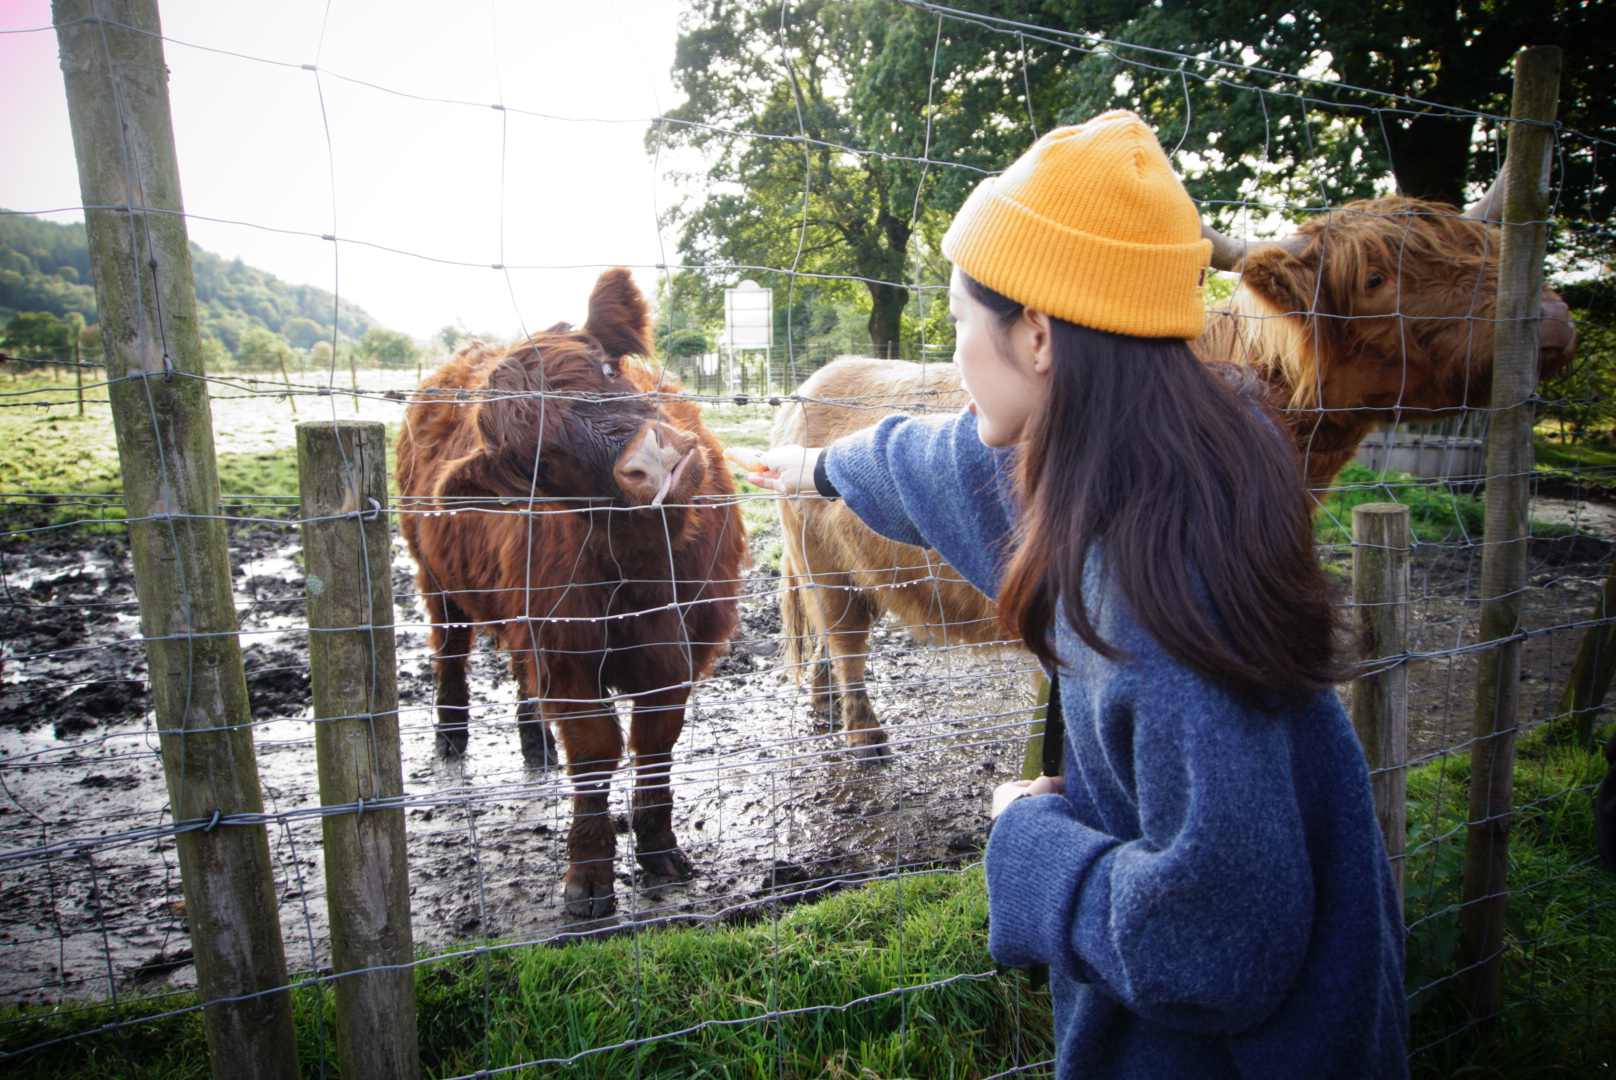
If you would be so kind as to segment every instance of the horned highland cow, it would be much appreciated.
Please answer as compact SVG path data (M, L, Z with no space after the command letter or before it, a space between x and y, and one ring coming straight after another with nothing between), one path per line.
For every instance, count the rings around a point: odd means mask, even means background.
M746 538L721 449L675 381L641 359L651 355L648 307L625 269L603 273L590 297L587 321L576 332L563 323L508 348L472 342L426 380L407 409L397 448L398 509L432 627L439 752L464 754L468 740L467 664L475 635L487 634L506 652L521 695L516 715L524 756L530 765L552 765L558 736L574 790L564 898L569 915L594 918L612 912L615 833L607 808L608 785L624 749L613 693L634 699L628 742L634 768L632 822L637 860L648 872L677 879L692 873L673 832L669 769L692 685L707 674L734 630Z
M1243 366L1265 383L1267 402L1295 439L1311 489L1325 489L1377 425L1439 418L1489 404L1497 282L1498 230L1486 224L1496 215L1497 188L1462 214L1446 205L1399 197L1352 202L1313 217L1281 241L1245 244L1204 229L1214 244L1213 266L1242 273L1233 299L1210 310L1206 330L1191 346L1203 360ZM783 500L782 615L787 664L808 675L815 708L839 712L850 747L866 758L884 757L886 739L863 686L869 630L886 614L933 641L954 644L1004 643L995 604L958 577L934 552L892 542L873 533L839 500ZM955 366L843 357L811 376L776 419L771 443L821 446L897 412L958 409L967 400ZM1540 377L1565 368L1576 345L1567 305L1545 288L1540 323Z

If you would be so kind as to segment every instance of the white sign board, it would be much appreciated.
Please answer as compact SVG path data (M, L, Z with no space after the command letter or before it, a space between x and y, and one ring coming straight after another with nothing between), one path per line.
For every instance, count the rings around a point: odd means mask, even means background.
M770 348L773 344L773 330L772 289L760 287L755 281L742 280L736 288L725 290L725 339L728 350L761 349Z

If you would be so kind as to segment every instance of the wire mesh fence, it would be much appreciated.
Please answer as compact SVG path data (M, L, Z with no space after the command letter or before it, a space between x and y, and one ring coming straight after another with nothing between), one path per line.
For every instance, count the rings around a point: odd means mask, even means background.
M979 865L992 787L1021 773L1035 716L1038 670L933 554L908 548L831 564L804 537L834 525L729 480L719 449L958 405L958 379L928 363L901 370L917 382L855 393L827 381L842 345L793 338L765 353L669 357L678 385L649 367L596 365L572 383L547 362L576 337L566 326L538 338L525 383L474 371L421 396L422 367L303 366L204 372L168 348L111 360L9 356L0 399L19 437L103 466L87 484L36 471L3 485L4 684L0 701L0 988L17 1008L0 1018L8 1058L37 1069L87 1046L134 1069L173 1016L205 1009L192 935L208 919L183 892L178 845L225 830L262 835L284 976L246 996L282 998L321 1074L336 1061L335 1000L356 971L335 957L327 823L392 813L405 822L410 958L427 1072L448 1077L556 1070L677 1072L681 1061L744 1061L748 1075L853 1075L859 1059L897 1075L1023 1075L1049 1070L1048 999L967 939L985 912ZM1393 500L1411 508L1406 652L1378 659L1407 671L1408 795L1404 872L1412 1062L1436 1073L1494 1037L1519 1053L1612 1032L1609 881L1592 853L1589 796L1604 767L1588 743L1609 675L1593 701L1570 694L1579 649L1612 620L1599 605L1616 550L1603 384L1611 329L1575 310L1544 308L1543 366L1520 618L1509 637L1521 650L1500 1013L1476 1016L1463 988L1487 958L1465 951L1466 853L1478 676L1497 644L1482 640L1487 426L1498 230L1456 225L1455 211L1395 198L1343 205L1323 183L1304 200L1268 201L1265 188L1211 207L1248 222L1303 221L1318 250L1348 252L1358 232L1395 260L1395 294L1377 315L1315 268L1313 295L1290 307L1237 278L1205 346L1268 380L1320 483L1319 556L1350 590L1353 506ZM932 141L939 58L961 41L1024 60L1109 56L1123 73L1171 71L1184 81L1185 131L1217 127L1217 115L1189 116L1189 81L1215 82L1324 140L1344 124L1308 110L1326 98L1372 134L1382 119L1435 107L1372 89L1143 48L914 1L892 6L934 20L923 152L907 156L822 139L705 127L715 146L782 145L814 169L811 151L884 156L917 168L913 222L932 174L984 175L971 147ZM369 504L343 459L355 498L332 518L392 520L384 580L319 581L311 570L293 453L294 424L378 421L427 461L432 440L486 421L528 422L525 492L458 475ZM375 671L314 670L310 600L341 584L381 591L388 603L356 626L394 656L401 789L334 803L322 796L315 727L394 714L389 707L314 718L318 679L376 689ZM224 472L222 496L203 514L132 502L114 473L113 411L135 409L155 428L173 419L148 391L178 384L203 391ZM142 623L131 538L180 521L218 529L235 629ZM708 441L667 461L653 500L608 470L587 495L558 476L598 466L534 435L560 415L612 432L614 453L647 425ZM260 808L187 814L171 760L190 737L223 730L249 731ZM245 715L191 700L200 649L239 640ZM939 290L916 231L912 301L918 334L868 351L919 362L947 357L925 329ZM1554 169L1598 168L1606 138L1551 125ZM131 232L182 210L131 194L122 205L86 205ZM809 280L799 259L779 266L670 264L644 270ZM936 1050L952 1012L982 1024L972 1057ZM1572 237L1552 265L1562 289L1595 273ZM403 537L436 531L460 561L425 566ZM106 165L132 194L153 189L148 163L120 157ZM91 3L66 29L117 35L126 21ZM678 559L687 531L717 521L705 566ZM1499 148L1508 117L1445 109ZM157 469L160 489L185 473L148 443L123 451ZM182 686L151 650L176 641L191 649ZM726 529L744 529L745 558L714 574ZM864 1060L825 1034L832 1013L867 1043ZM462 1008L448 1027L426 1006L448 1000ZM158 710L177 696L185 737ZM543 723L558 736L562 765L546 755ZM510 557L491 547L495 534L521 539Z

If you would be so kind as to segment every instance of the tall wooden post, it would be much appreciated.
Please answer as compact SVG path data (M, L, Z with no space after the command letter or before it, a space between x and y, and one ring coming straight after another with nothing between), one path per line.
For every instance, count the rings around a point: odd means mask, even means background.
M1520 641L1511 639L1519 629L1527 566L1529 485L1534 463L1531 403L1538 366L1540 313L1552 146L1550 126L1556 118L1561 49L1537 46L1518 53L1504 185L1491 403L1493 409L1488 446L1479 640L1501 643L1478 657L1460 953L1474 1016L1490 1017L1500 1010L1506 878L1513 791L1514 746L1519 698Z
M322 807L346 810L323 818L324 858L336 994L336 1032L341 1076L358 1080L415 1080L419 1072L404 811L400 808L368 805L403 796L392 609L391 540L387 509L387 475L384 424L372 421L321 421L296 425L317 766Z
M1370 503L1353 508L1353 587L1359 660L1370 666L1370 672L1353 681L1351 689L1351 720L1367 757L1376 809L1399 897L1404 896L1404 855L1406 847L1407 669L1403 663L1384 664L1404 656L1407 650L1409 575L1411 535L1408 507L1397 503Z
M1591 624L1585 634L1558 704L1558 711L1571 719L1577 745L1585 751L1594 751L1593 727L1616 671L1616 614L1616 563L1612 563L1597 601L1588 617Z
M53 7L85 212L141 619L172 816L186 828L177 835L178 856L201 998L214 1078L294 1078L299 1071L267 833L258 817L263 810L231 582L190 257L171 127L161 30L154 0L55 0Z

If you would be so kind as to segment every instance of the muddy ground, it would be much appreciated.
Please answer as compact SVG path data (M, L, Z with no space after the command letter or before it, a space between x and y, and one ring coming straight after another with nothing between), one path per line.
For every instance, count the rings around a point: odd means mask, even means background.
M798 896L912 865L969 860L981 847L989 790L1019 770L1030 695L1029 663L1017 652L919 647L897 628L876 631L869 671L870 697L895 742L891 760L875 767L853 760L781 666L776 576L757 568L749 580L741 630L713 677L699 688L675 757L675 829L699 873L686 884L634 875L628 834L620 839L617 922L757 918L776 895ZM128 559L122 538L63 530L8 538L0 555L0 1000L54 1000L194 986L173 844L162 837L167 801L149 708ZM406 554L395 549L394 579L415 944L429 955L475 947L487 937L539 942L578 930L559 903L569 809L561 775L524 768L513 725L516 691L500 657L485 645L473 664L473 716L469 756L450 762L435 756L426 636ZM293 528L242 521L230 532L265 809L285 816L270 830L289 966L297 973L329 963L311 725L302 578ZM1612 558L1616 511L1606 506L1543 499L1533 516L1566 519L1589 533L1532 543L1528 630L1522 687L1524 718L1548 716L1564 682L1586 619ZM1418 547L1414 567L1413 651L1438 655L1475 640L1480 547ZM1463 654L1418 660L1411 668L1411 754L1425 758L1469 740L1475 657ZM626 810L625 783L612 792L615 813ZM33 854L49 844L60 854L48 860Z

